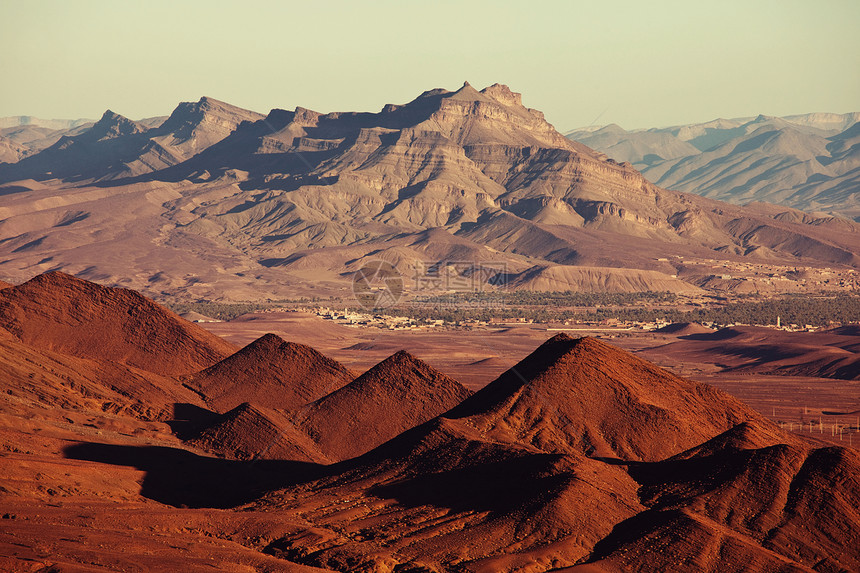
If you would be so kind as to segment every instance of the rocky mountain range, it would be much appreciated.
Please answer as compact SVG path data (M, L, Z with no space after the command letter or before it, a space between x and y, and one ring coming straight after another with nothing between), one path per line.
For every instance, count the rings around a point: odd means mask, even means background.
M85 119L68 120L56 119L45 119L28 116L13 116L0 118L0 163L14 163L25 157L41 151L53 145L63 137L71 137L79 135L93 127L95 120ZM142 119L136 122L149 128L160 125L166 118L162 116Z
M762 201L811 212L834 214L853 219L860 217L860 131L860 112L843 114L817 113L780 118L763 116L725 120L721 119L705 123L643 130L627 131L616 125L575 130L567 134L569 138L599 150L616 160L633 164L650 181L662 187L695 193L712 198L739 204Z
M53 145L15 163L0 165L0 276L19 282L40 271L61 270L100 281L130 286L156 296L250 300L290 297L310 293L344 294L355 271L373 259L389 261L409 280L423 278L429 267L443 291L459 280L488 289L504 283L518 289L700 292L702 286L714 287L713 270L702 263L761 264L851 269L860 262L860 234L854 221L763 205L742 207L655 186L633 167L561 136L538 111L522 106L520 95L499 84L478 91L467 83L457 91L434 89L403 105L386 105L379 113L319 113L303 108L271 111L266 117L207 98L180 106L158 126L136 122L109 111L87 131L62 138Z

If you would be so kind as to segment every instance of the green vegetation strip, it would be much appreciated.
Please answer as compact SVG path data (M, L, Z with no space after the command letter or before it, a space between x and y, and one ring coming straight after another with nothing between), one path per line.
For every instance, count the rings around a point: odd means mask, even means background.
M830 296L789 295L762 301L744 301L687 310L672 307L678 302L675 294L654 292L636 293L580 293L568 292L513 292L467 293L421 298L393 307L376 310L380 313L422 320L443 320L450 323L480 321L495 319L523 319L538 322L595 322L614 319L627 322L652 322L659 320L674 322L694 322L724 325L736 323L747 324L775 324L778 316L783 326L789 324L820 326L836 323L860 322L860 296L849 294ZM218 320L231 320L243 314L281 308L312 309L320 304L357 309L353 300L338 301L315 299L260 303L166 302L167 307L179 314L193 311Z
M667 293L639 293L627 295L589 295L582 293L572 296L562 293L529 293L520 300L530 300L528 307L510 303L521 293L504 293L499 296L491 295L478 299L453 296L428 300L387 310L387 314L393 314L418 319L444 320L451 322L488 321L492 319L524 319L536 322L560 322L565 321L592 322L613 319L632 322L651 322L655 321L712 323L718 325L738 323L747 324L775 324L778 316L783 326L788 324L823 326L834 323L847 323L860 321L860 296L846 294L826 297L788 296L762 301L745 301L684 311L676 308L668 308L675 297ZM592 306L588 310L565 308L564 306ZM588 303L584 301L591 296L597 297Z

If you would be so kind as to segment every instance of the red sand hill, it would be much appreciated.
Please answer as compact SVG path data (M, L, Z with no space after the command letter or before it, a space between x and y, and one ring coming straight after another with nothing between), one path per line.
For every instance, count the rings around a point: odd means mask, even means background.
M311 404L298 418L300 427L319 444L321 450L334 460L343 460L363 454L403 432L447 411L472 393L455 380L443 374L405 351L401 350L375 366L349 384Z
M113 361L165 376L176 376L201 370L231 354L235 350L231 344L201 328L184 320L131 290L105 287L59 272L50 272L38 276L20 285L0 291L0 325L26 344L75 356L103 361Z
M249 507L300 514L314 526L311 531L287 534L266 546L269 553L306 564L351 571L357 562L367 569L490 571L556 571L570 566L572 571L765 571L856 570L860 562L858 454L843 448L811 449L722 393L672 376L642 360L593 339L573 340L563 334L550 340L512 370L450 412L406 432L365 455L339 466L338 474L269 496ZM623 463L603 456L586 457L581 447L598 439L619 454L630 453L661 460L670 451L677 455L664 461ZM731 419L748 419L733 426Z
M491 440L464 421L439 417L410 430L361 457L341 464L342 473L293 489L271 494L250 507L284 511L284 515L299 513L314 526L312 535L305 532L287 535L269 545L272 554L292 557L300 563L351 572L351 564L364 563L368 570L416 570L497 571L527 570L546 571L555 566L571 565L587 557L592 547L611 532L614 526L643 510L636 496L638 485L620 466L586 458L583 454L552 455L528 446Z
M717 568L721 571L860 571L860 510L857 503L860 499L860 457L855 450L835 447L812 449L783 434L781 441L778 430L747 425L735 428L692 451L667 461L637 467L630 472L642 486L639 493L643 504L651 508L621 526L603 542L590 561L610 571L648 571L661 570L698 571ZM667 539L672 539L670 552L663 550Z
M1 290L14 286L13 284L0 280L0 290Z
M6 330L0 328L0 393L9 403L0 403L0 415L12 413L30 419L35 408L41 419L61 419L70 412L86 413L100 415L126 415L145 420L164 418L172 414L175 403L202 404L196 395L173 380L127 366L117 362L85 359L34 347L23 343Z
M448 414L452 418L469 418L484 432L500 440L523 442L553 453L581 452L630 460L657 461L701 443L743 421L763 419L760 415L730 396L710 386L680 378L640 358L593 338L574 339L563 333L550 339L529 356Z
M186 382L188 386L201 394L209 406L221 414L246 402L272 409L295 410L345 385L354 378L354 374L339 363L304 345L286 341L273 334L266 334L227 358L195 375Z
M674 376L645 361L597 340L555 336L487 387L441 415L419 422L465 395L460 385L405 353L397 353L352 382L346 369L309 348L268 335L188 380L210 382L216 402L247 394L262 404L237 404L199 430L191 443L230 460L192 452L172 433L186 427L123 417L123 410L202 400L187 387L131 364L171 365L157 350L168 344L186 358L213 347L203 343L192 353L194 327L121 289L107 289L69 277L48 275L0 293L0 362L0 479L3 525L0 529L0 569L21 570L244 570L411 571L511 572L678 571L826 572L860 571L860 455L850 448L809 446L719 391ZM362 456L331 465L297 421L325 430L326 447L341 438L366 444L410 427ZM832 333L841 348L851 348L851 333ZM154 339L142 334L136 319L143 312ZM240 512L198 508L223 508L245 503ZM293 412L272 408L297 405Z
M215 423L200 432L189 442L194 445L232 459L249 460L259 459L303 461L317 463L330 463L329 459L321 454L316 444L294 427L288 417L282 413L256 405L244 403L222 415Z

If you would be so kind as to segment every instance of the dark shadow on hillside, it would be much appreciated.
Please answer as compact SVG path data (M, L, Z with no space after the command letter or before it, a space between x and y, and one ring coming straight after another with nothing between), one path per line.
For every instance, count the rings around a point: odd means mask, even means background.
M91 461L116 466L128 466L146 472L140 494L150 499L176 507L209 508L231 508L251 501L270 491L286 487L317 478L325 474L328 469L324 466L304 462L263 460L249 461L229 460L200 456L184 450L155 446L130 446L95 443L80 443L64 448L64 458Z
M221 416L217 413L189 403L174 403L173 408L173 420L166 421L174 434L182 440L187 440L194 436L200 431L206 427L220 420Z
M586 560L579 563L595 563L607 557L627 544L633 544L649 534L666 527L673 521L683 516L682 511L674 509L666 510L651 509L635 515L617 524L607 536L596 543L591 553Z
M742 336L742 332L736 329L730 327L728 328L723 328L714 332L689 334L678 338L683 338L684 340L707 341L721 341Z
M21 186L11 185L7 185L0 188L0 197L31 191L31 189L27 187Z
M563 487L570 479L570 475L564 472L555 473L551 471L552 466L564 456L556 454L533 454L436 473L428 473L389 484L374 486L367 493L381 498L392 499L405 506L418 507L425 505L448 508L455 511L488 511L504 513L545 498Z

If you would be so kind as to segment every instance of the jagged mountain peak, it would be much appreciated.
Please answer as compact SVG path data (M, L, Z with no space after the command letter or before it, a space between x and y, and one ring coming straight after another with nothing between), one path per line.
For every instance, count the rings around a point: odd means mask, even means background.
M95 123L92 128L80 136L90 139L102 140L137 134L146 131L146 129L134 121L127 118L108 109L104 113L98 122Z
M475 101L484 100L484 95L469 84L469 82L464 82L463 86L458 90L446 96L450 99L465 100L473 100Z
M158 129L159 134L170 135L176 140L185 141L196 136L206 146L219 141L234 131L239 124L245 121L256 121L263 118L261 114L238 107L204 95L196 102L184 102L179 104L168 118Z
M521 93L513 92L507 85L496 83L481 90L481 93L507 105L511 105L522 106L522 97Z

